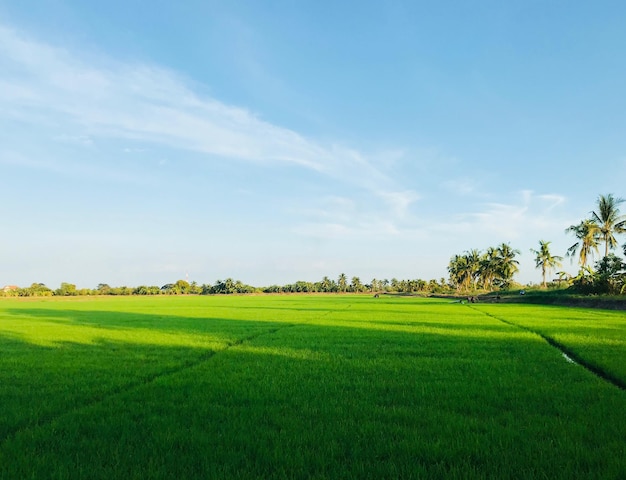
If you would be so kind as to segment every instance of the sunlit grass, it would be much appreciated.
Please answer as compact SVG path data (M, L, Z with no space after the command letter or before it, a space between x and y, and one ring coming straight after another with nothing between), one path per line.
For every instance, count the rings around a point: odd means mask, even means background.
M538 333L559 343L575 354L577 357L619 379L626 385L626 313L619 311L546 306L522 306L510 305L481 305L479 309Z
M559 327L559 335L576 349L597 345L584 355L600 355L602 342L611 341L610 357L624 358L625 348L618 337L626 318L617 314L602 321L602 314L509 305L462 305L444 300L337 295L324 296L100 298L89 301L57 300L39 302L1 301L0 310L0 396L0 478L568 478L623 478L626 473L626 398L624 392L578 366L569 363L535 331ZM594 318L598 332L582 326L585 314ZM569 331L567 325L581 320L580 326ZM509 324L526 322L523 329Z

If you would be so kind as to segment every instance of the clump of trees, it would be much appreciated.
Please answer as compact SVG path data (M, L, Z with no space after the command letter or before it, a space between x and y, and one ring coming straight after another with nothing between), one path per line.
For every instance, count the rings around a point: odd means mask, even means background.
M519 270L519 263L516 258L520 251L513 248L506 242L496 247L490 247L485 251L473 249L452 257L449 263L448 268L450 283L457 291L474 291L480 289L491 291L497 288L506 288L510 286L514 276Z
M577 258L580 268L578 274L573 277L565 272L557 272L560 278L549 283L548 278L551 272L562 266L563 257L553 254L550 250L550 241L540 240L538 249L529 249L533 254L536 268L542 270L542 288L565 285L575 291L583 293L626 294L626 264L623 259L612 252L619 246L618 236L626 234L626 215L621 214L619 206L626 201L610 194L598 196L596 209L590 212L590 216L565 229L566 233L574 235L576 242L568 248L564 256L572 259ZM448 266L450 281L457 291L469 292L478 290L491 291L495 288L505 288L511 285L513 276L518 270L518 262L515 258L520 252L504 243L497 247L490 247L485 252L474 249L452 257ZM598 260L593 262L599 255L602 246L605 254ZM626 243L621 247L626 257Z
M612 294L626 293L626 263L619 257L612 252L619 246L618 236L626 234L626 216L620 212L620 205L626 201L610 194L598 196L596 209L591 212L589 218L584 219L579 223L566 228L566 233L572 233L577 240L567 251L566 256L573 258L577 256L580 269L577 275L571 279L571 289L583 293ZM594 263L593 267L588 266L590 261L599 254L600 246L604 246L604 256ZM622 246L624 255L626 255L626 244Z

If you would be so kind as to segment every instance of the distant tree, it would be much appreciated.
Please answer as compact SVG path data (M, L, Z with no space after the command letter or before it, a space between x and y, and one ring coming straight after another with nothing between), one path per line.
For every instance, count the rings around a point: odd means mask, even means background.
M504 287L508 286L519 269L519 261L516 260L516 256L520 254L519 250L512 248L508 243L502 243L496 248L498 257L498 265L497 270L498 282L500 286Z
M352 276L350 287L352 291L357 293L362 292L364 287L359 277L355 276L353 278Z
M60 288L56 289L54 293L58 296L73 296L77 295L76 286L76 285L64 282L60 284Z
M598 254L598 246L601 239L600 230L597 223L591 219L585 219L576 225L572 225L566 229L566 233L571 233L579 240L567 249L566 257L574 257L578 251L579 264L582 268L586 267L587 263L594 253Z
M193 280L190 284L188 292L189 294L193 294L196 295L201 293L202 292L202 288L194 281Z
M101 283L97 285L96 290L97 294L102 295L109 295L111 290L111 287L107 284L105 283Z
M467 260L465 268L468 270L469 278L471 282L474 289L476 289L478 280L479 280L481 271L481 262L482 256L480 251L476 249L471 250L466 252L465 256Z
M605 256L608 256L610 250L617 246L617 241L614 235L626 233L626 216L620 214L619 205L626 201L620 198L616 198L611 194L606 195L600 195L597 201L597 211L591 212L592 218L597 225L598 230L605 246Z
M450 281L457 291L465 291L469 289L472 281L472 270L466 255L457 255L452 256L448 266L448 269ZM430 282L428 286L431 286Z
M593 281L594 293L601 293L616 294L624 291L624 285L626 285L626 265L621 258L611 253L596 263L596 270Z
M542 284L545 289L547 285L546 278L547 273L557 267L561 266L562 257L558 256L552 255L549 249L549 244L552 242L540 240L539 243L540 246L538 250L530 249L531 252L535 254L535 260L536 268L541 268L542 272Z
M158 295L161 293L161 289L157 286L139 286L134 289L132 293L135 295Z
M441 286L439 284L436 279L431 279L428 283L428 289L433 293L440 293L442 290Z
M190 284L185 280L180 280L176 281L175 285L176 293L179 294L185 294L189 293L190 288Z
M485 254L481 255L480 259L479 274L484 289L488 290L492 290L494 281L498 275L499 269L500 258L498 254L498 250L494 247L489 247Z
M339 290L343 293L345 293L347 289L348 284L347 281L347 277L345 273L341 273L338 278L338 282L337 283Z

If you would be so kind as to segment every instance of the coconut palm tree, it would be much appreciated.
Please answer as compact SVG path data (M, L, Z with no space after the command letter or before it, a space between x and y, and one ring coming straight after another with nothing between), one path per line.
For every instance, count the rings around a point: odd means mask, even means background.
M598 205L597 212L593 210L591 219L596 223L601 238L605 245L605 257L608 256L610 250L616 247L618 243L614 235L626 233L626 216L620 214L619 205L626 200L620 198L616 198L611 194L605 195L600 195L598 199Z
M464 253L467 260L467 266L469 270L470 277L473 284L473 288L476 289L477 284L481 271L481 263L482 257L481 252L477 249L473 249Z
M582 268L586 267L588 260L593 258L593 253L598 254L598 246L601 239L598 224L592 219L586 219L581 221L578 225L572 225L566 229L566 233L572 233L579 240L567 249L566 257L574 257L578 250L579 262Z
M364 287L363 286L359 277L355 276L353 277L352 277L350 286L353 292L362 292Z
M497 249L494 247L489 247L486 252L486 253L481 256L480 269L480 277L482 280L484 289L492 290L493 282L498 273L499 257Z
M541 267L542 271L543 286L545 289L547 285L546 278L546 273L561 265L562 257L553 255L549 252L549 244L552 242L540 240L539 243L540 247L539 250L530 249L530 251L536 255L535 259L536 269Z
M339 288L341 292L345 293L347 289L347 277L345 273L341 273L338 278L338 282L337 283Z
M496 248L497 254L499 259L498 262L498 272L499 282L504 286L508 285L512 280L514 274L518 272L519 268L519 262L514 258L521 253L518 249L513 249L510 245L503 243Z
M471 271L466 255L456 255L450 259L448 267L451 283L459 290L468 290L472 280Z

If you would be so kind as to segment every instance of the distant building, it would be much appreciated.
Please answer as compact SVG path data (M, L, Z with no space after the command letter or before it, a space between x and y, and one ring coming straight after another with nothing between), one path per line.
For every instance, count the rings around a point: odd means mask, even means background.
M2 288L2 291L6 293L18 290L19 288L18 286L12 285L7 285Z

